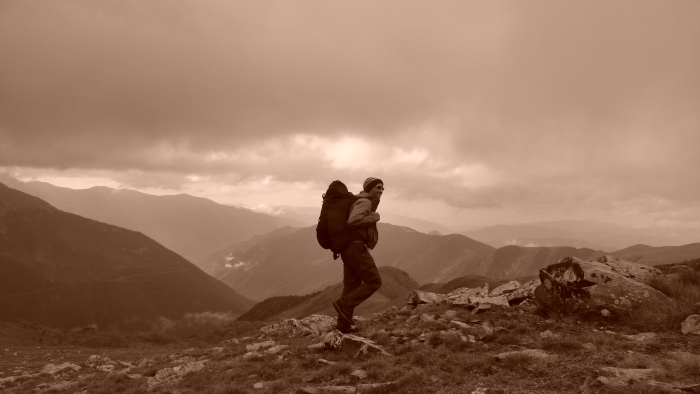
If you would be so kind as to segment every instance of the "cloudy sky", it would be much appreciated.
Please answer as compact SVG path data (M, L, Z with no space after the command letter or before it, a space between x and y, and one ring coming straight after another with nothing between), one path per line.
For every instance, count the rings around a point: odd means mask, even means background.
M240 206L320 206L320 195L333 179L344 180L355 192L368 175L384 179L387 189L380 209L443 222L453 227L559 219L584 219L700 232L700 1L651 1L343 1L15 1L0 1L0 171L27 180L40 180L76 188L103 185L132 188L153 193L189 193Z

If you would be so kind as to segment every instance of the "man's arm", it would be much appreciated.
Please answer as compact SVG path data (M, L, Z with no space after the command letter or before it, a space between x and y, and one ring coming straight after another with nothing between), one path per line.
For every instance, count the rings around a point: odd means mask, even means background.
M371 212L372 206L372 202L365 198L360 198L353 204L348 220L348 224L353 227L360 227L369 225L378 222L380 219L378 212Z

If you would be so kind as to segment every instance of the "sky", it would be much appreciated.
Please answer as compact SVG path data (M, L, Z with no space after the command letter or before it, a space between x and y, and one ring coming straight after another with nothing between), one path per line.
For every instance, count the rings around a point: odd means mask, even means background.
M452 228L563 219L598 220L631 226L700 233L700 2L695 0L653 1L352 1L189 1L167 0L58 1L5 0L0 2L0 172L25 180L39 180L77 189L100 185L129 188L156 194L189 193L224 203L261 209L275 205L318 206L328 183L339 178L357 193L365 177L383 178L386 189L379 209L439 222Z

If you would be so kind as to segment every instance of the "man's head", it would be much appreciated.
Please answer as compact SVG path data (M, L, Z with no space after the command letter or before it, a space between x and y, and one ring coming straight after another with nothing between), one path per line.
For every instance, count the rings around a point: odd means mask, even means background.
M374 199L379 200L384 190L383 184L382 180L377 178L369 177L364 181L363 186L363 190L372 196Z

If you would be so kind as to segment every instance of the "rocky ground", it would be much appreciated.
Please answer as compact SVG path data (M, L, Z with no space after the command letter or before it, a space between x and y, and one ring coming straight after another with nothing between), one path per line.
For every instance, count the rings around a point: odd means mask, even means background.
M7 341L0 351L0 393L190 393L606 393L667 393L700 392L700 329L681 329L680 309L684 314L700 300L670 294L676 309L655 311L666 319L646 319L646 313L596 312L552 318L530 301L512 306L496 305L481 309L467 303L444 302L451 297L439 297L432 303L408 299L418 304L389 310L358 322L362 330L355 335L345 335L333 330L333 317L315 316L300 320L290 319L271 326L248 325L245 330L232 326L190 339L158 346L137 341L106 348L62 344L10 346ZM668 273L669 281L652 284L659 288L689 286L686 294L700 284L692 284L693 276Z

